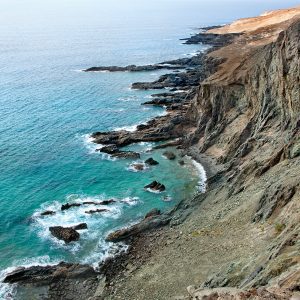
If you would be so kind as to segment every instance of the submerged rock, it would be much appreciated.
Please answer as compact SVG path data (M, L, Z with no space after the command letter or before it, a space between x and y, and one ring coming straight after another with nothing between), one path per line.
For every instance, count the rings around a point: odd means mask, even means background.
M53 236L60 240L62 240L66 242L67 243L69 243L73 241L78 241L80 237L80 235L74 228L70 227L55 226L53 227L49 227L49 230Z
M89 210L84 212L87 214L91 214L98 213L107 212L110 210L106 209L97 209L95 210Z
M159 163L155 160L152 158L147 158L149 159L145 160L145 163L149 165L158 165Z
M117 200L111 199L107 200L104 200L99 202L91 201L86 201L81 204L85 205L107 205L113 203L117 202L115 201Z
M186 164L185 163L184 160L180 160L178 163L182 166Z
M154 181L148 185L147 185L143 188L147 189L150 189L151 191L158 192L163 192L165 189L165 185L162 184L156 181Z
M134 163L130 165L130 167L137 171L141 171L145 170L145 165L141 163Z
M174 160L176 157L176 156L173 152L167 151L166 150L163 154L163 156L167 157L166 158L170 160Z
M43 216L53 215L57 212L49 210L48 210L43 212L42 211L41 216Z

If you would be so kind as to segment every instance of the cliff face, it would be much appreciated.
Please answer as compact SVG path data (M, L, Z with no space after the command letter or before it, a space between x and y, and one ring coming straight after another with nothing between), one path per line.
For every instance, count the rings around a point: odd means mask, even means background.
M150 254L135 272L122 276L122 283L116 281L109 294L124 299L272 299L291 299L299 296L300 284L300 99L299 65L300 25L300 8L273 12L261 17L236 22L233 26L227 26L210 30L210 34L237 34L233 41L225 46L209 53L202 63L219 67L210 68L210 76L201 82L192 101L180 115L180 122L174 122L168 129L174 136L182 138L185 151L206 166L208 173L207 192L183 203L184 209L171 217L170 227L164 227L161 232L142 233L142 243Z
M284 139L282 135L278 137L278 142L288 143L295 139L296 130L299 125L300 100L299 87L299 56L300 22L297 18L293 23L285 30L281 32L274 42L267 45L239 51L238 47L245 38L241 38L233 44L212 55L218 56L233 52L234 61L229 57L227 61L220 66L220 70L202 83L189 111L189 116L195 125L195 130L190 139L193 145L198 140L201 151L207 151L212 144L219 149L222 154L219 159L228 162L235 155L245 154L245 148L250 149L255 147L254 139L273 127L274 133L283 132L287 135ZM234 57L238 50L241 57Z
M203 290L204 287L216 288L224 285L242 288L276 285L278 290L272 286L270 293L255 295L260 299L290 299L287 290L291 292L299 290L300 284L300 242L299 238L300 230L300 88L300 16L291 19L266 28L262 27L250 33L245 33L230 45L210 54L210 56L227 59L216 72L201 84L187 115L188 119L194 124L193 131L185 142L193 149L214 158L220 164L224 164L224 171L211 179L212 185L207 195L212 200L211 194L222 195L223 201L238 200L250 214L244 220L250 230L262 230L257 236L256 246L261 245L263 240L269 242L257 254L242 267L224 268L216 275L204 283L200 289L189 292L192 297L216 294L222 299L226 293L237 299L242 296L240 291L212 290ZM221 219L232 218L241 213L241 209L231 209L230 213L223 213Z

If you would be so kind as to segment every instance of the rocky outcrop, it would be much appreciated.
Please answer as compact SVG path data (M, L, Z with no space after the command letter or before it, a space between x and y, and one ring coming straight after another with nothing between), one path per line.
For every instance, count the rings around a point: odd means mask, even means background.
M162 64L148 65L143 66L129 65L124 67L114 66L105 66L93 67L83 70L85 72L99 72L103 71L116 72L126 72L124 71L131 72L151 71L164 69L168 70L179 69L184 67L183 65L179 64L178 65L174 64L160 63Z
M152 158L147 158L149 159L145 160L145 164L152 165L153 166L154 165L158 165L159 163L155 160Z
M218 48L223 47L233 42L236 37L240 35L240 33L234 33L224 34L220 35L220 34L207 33L207 29L206 31L195 34L188 38L183 39L181 39L185 41L184 44L196 44L213 45L215 51L217 47ZM211 27L207 28L210 30L215 28Z
M122 151L114 144L110 145L108 145L96 150L97 151L109 154L112 156L110 157L129 159L136 159L140 158L140 154L136 152L132 151Z
M162 184L156 181L153 181L153 182L145 186L144 189L149 190L155 192L163 192L165 190L165 186Z
M125 240L127 240L133 237L136 238L141 233L143 233L165 225L169 223L171 219L171 217L166 215L159 216L155 215L157 216L149 216L140 222L130 227L124 228L113 232L109 234L106 238L107 241L114 242L119 242Z
M66 263L62 262L54 266L35 266L27 268L22 267L15 270L7 275L4 280L5 283L18 283L17 290L23 299L48 299L52 300L57 299L75 299L84 300L91 297L98 296L97 291L100 280L98 278L99 275L91 266L85 265Z
M176 156L173 152L169 151L165 151L163 154L163 157L164 155L167 159L171 160L173 160L177 157Z
M54 227L49 227L49 230L53 236L60 240L66 241L65 242L65 243L69 243L74 241L78 241L80 237L80 235L75 229L71 227L53 226Z
M69 210L71 208L75 207L79 207L83 205L108 205L116 202L116 200L112 199L107 199L109 200L98 201L100 202L92 201L85 201L81 203L67 203L62 205L61 208L62 211Z
M146 166L142 163L133 163L130 165L130 169L131 168L136 171L141 171L145 170Z

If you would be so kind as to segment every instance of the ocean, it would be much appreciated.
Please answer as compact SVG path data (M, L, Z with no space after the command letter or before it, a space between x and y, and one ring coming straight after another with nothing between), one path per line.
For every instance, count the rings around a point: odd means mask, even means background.
M278 0L259 1L215 0L210 1L182 0L140 1L126 0L98 1L94 0L54 1L35 1L1 0L0 7L0 235L0 269L2 275L16 265L53 264L61 261L80 262L94 265L124 245L113 245L104 241L105 236L113 230L137 222L152 208L167 210L186 197L192 197L203 183L204 177L201 167L187 158L184 166L179 166L178 161L169 161L162 156L163 150L148 152L154 144L141 142L128 148L142 152L141 160L152 157L159 161L159 166L150 168L142 172L133 172L130 168L131 160L115 160L94 150L98 147L92 143L89 136L92 132L123 128L134 130L135 126L156 116L166 114L163 108L141 106L153 93L162 91L136 91L130 89L131 83L138 81L152 81L168 71L143 72L91 73L80 72L85 68L102 65L150 64L192 55L205 48L200 45L183 45L179 38L186 38L200 27L227 23L238 18L256 15L268 10L297 5L297 1L285 1L284 5ZM82 231L80 241L66 245L50 235L48 226L68 226L82 222L88 223L88 230ZM97 201L112 198L117 200L104 214L85 215L86 208L74 208L59 213L61 204L68 202ZM156 179L168 187L163 194L153 194L143 190L143 186ZM40 212L51 209L59 212L53 216L40 217Z

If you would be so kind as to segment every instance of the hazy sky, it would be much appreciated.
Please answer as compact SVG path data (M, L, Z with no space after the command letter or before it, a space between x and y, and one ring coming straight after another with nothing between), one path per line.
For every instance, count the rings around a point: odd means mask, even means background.
M139 19L145 24L166 24L166 26L173 26L178 22L190 26L197 26L211 24L213 17L217 20L228 22L238 18L257 15L267 10L290 7L300 5L299 0L187 0L1 0L0 5L0 29L2 32L9 29L12 30L36 26L47 27L52 26L58 28L61 26L71 26L74 28L81 26L94 26L94 24L100 22L109 26L113 23L119 26L129 23L138 26Z

